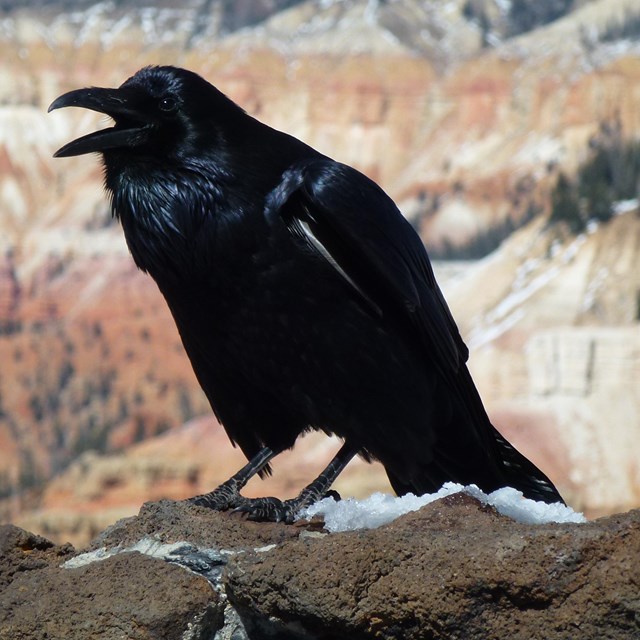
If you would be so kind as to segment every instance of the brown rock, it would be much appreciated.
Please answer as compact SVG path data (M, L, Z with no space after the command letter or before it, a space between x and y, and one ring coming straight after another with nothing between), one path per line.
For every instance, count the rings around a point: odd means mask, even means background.
M628 638L640 637L640 510L582 525L522 525L480 506L472 497L457 495L430 505L377 530L337 534L320 539L309 537L288 543L267 554L238 556L229 565L227 596L249 619L263 621L273 618L302 625L314 637L322 637L330 629L332 638L460 639L519 638L530 640Z
M444 14L427 3L288 3L265 2L211 3L208 26L202 2L181 3L184 14L145 9L142 13L120 3L102 3L98 12L64 14L65 2L28 11L18 3L0 37L0 54L8 66L0 79L4 121L0 146L0 324L4 324L0 347L0 497L0 520L20 521L47 534L84 541L112 519L148 499L197 493L192 453L180 464L126 460L132 467L101 465L103 483L61 482L59 473L85 450L117 452L209 409L183 352L169 313L151 281L134 270L119 229L110 225L98 163L82 158L52 161L54 147L93 129L95 122L72 112L46 116L46 104L67 89L94 84L115 85L146 63L180 63L205 75L255 115L306 140L337 159L351 163L381 182L406 212L424 216L421 227L432 248L445 239L456 244L506 219L520 220L531 204L541 204L557 163L570 175L603 122L619 121L628 136L640 128L640 66L633 50L586 37L618 23L629 0L572 3L578 11L528 35L494 45L467 60L482 44L478 28L459 14L464 2L449 3ZM471 366L491 414L509 437L519 428L522 448L557 482L564 496L577 508L602 513L640 505L635 442L640 413L637 346L638 226L627 214L589 235L576 258L563 263L564 249L555 259L550 237L531 226L477 269L448 299L464 335L473 342ZM290 9L257 27L226 36L242 19L259 20L284 3ZM516 307L502 304L507 295L529 290L532 295ZM559 275L539 289L523 286L556 269ZM478 326L501 334L489 342L473 340ZM97 487L88 506L69 493ZM163 37L156 41L147 28L158 17ZM55 476L54 490L29 493ZM521 266L538 264L523 281ZM552 458L537 446L552 441ZM499 416L522 417L517 426ZM587 356L574 359L575 346ZM495 29L508 34L507 23Z
M205 580L178 567L138 553L124 553L79 568L65 569L60 567L61 557L54 563L41 556L54 547L44 539L13 527L1 527L0 532L3 547L9 547L9 566L17 569L13 573L6 571L7 557L3 554L0 573L4 578L0 595L0 638L8 640L83 639L98 637L108 639L181 638L193 623L213 634L218 627L219 613L216 595ZM68 549L58 548L57 556L69 553ZM22 562L15 561L20 552L26 557Z
M130 547L143 538L150 538L165 543L173 543L185 540L198 547L205 548L240 549L260 547L272 544L281 544L291 538L295 538L300 534L297 527L273 523L258 523L245 520L241 515L230 512L219 513L183 502L165 500L154 503L145 503L138 516L123 519L107 529L93 541L89 548L96 549L103 547L111 548L117 546Z
M490 640L508 638L518 640L627 640L640 637L640 510L581 524L524 525L502 516L468 496L457 493L377 529L328 534L311 525L256 524L229 513L217 513L183 503L164 501L145 505L138 516L117 522L94 541L90 551L62 564L73 552L11 526L0 529L0 639L136 638L261 640L265 638L314 639Z
M4 590L16 577L22 573L36 571L53 564L60 564L75 551L70 545L57 546L41 536L30 533L12 525L5 525L0 527L0 590Z

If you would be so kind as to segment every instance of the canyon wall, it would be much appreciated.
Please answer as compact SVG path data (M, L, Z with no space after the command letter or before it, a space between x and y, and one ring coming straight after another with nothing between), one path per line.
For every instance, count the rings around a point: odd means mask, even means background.
M206 460L177 474L180 491L170 490L174 458L150 472L142 463L131 462L132 473L107 474L100 496L57 495L47 480L80 482L79 468L99 475L100 461L81 458L89 450L108 454L114 469L143 454L146 443L181 437L185 420L209 413L169 315L153 283L133 267L120 230L110 217L97 158L51 159L52 152L64 142L104 124L103 116L71 109L46 115L46 106L61 92L84 85L117 85L145 64L178 64L199 71L259 119L298 136L333 157L356 166L381 183L417 227L434 255L496 229L517 230L493 254L448 276L448 266L440 270L445 292L472 351L471 368L496 424L554 478L573 505L598 514L638 504L638 477L630 443L640 427L640 401L634 379L638 371L638 216L632 210L576 238L547 227L548 192L560 168L570 174L589 155L589 141L604 123L616 122L627 139L640 132L640 46L637 40L604 37L635 8L630 0L598 0L576 4L575 10L527 33L512 37L494 3L488 45L477 20L465 14L463 2L314 2L248 3L209 3L192 1L175 8L159 1L142 8L124 3L52 3L37 12L24 3L0 14L0 324L0 511L5 518L30 517L55 509L59 522L108 503L118 510L118 490L128 508L155 495L146 479L151 472L172 497L222 479L229 469L217 461L232 455L222 436L209 455L216 474L205 474ZM388 487L380 472L364 466L352 478L356 492ZM167 443L154 449L154 460L160 461Z

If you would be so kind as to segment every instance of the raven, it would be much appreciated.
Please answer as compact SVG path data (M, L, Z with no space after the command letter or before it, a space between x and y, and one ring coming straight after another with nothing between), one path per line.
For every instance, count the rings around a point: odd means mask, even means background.
M487 492L508 485L519 489L526 497L551 503L563 500L551 482L492 426L467 368L468 351L438 286L423 243L386 193L365 175L324 155L295 138L259 122L196 73L171 66L144 67L118 88L88 88L71 91L54 100L48 110L74 106L101 112L113 119L114 126L80 137L57 150L56 158L99 152L104 166L105 186L136 265L154 278L172 313L195 374L231 441L239 446L250 462L216 490L190 500L217 510L236 509L257 520L292 521L298 511L327 493L333 481L356 454L382 462L396 494L434 492L446 481L474 483ZM338 435L345 443L323 472L294 499L244 498L239 492L252 475L270 473L269 461L310 428Z

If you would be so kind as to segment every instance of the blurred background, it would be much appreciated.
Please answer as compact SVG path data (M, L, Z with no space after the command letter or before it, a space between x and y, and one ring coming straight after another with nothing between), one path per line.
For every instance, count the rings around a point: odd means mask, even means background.
M47 115L47 104L64 91L90 85L117 86L144 64L174 64L196 70L260 119L367 173L388 191L425 240L442 287L471 351L470 367L495 425L552 478L569 503L591 517L640 506L640 218L637 199L640 176L640 4L632 0L333 0L38 1L0 1L0 522L10 521L54 539L81 544L119 517L135 513L146 499L186 497L212 489L244 461L214 419L193 374L167 309L153 282L134 268L118 225L112 222L97 156L52 160L53 151L68 140L106 125L106 117L70 108ZM299 440L294 453L279 458L269 483L255 480L247 494L294 495L329 459L340 444L317 434ZM381 467L354 461L337 485L343 496L390 490Z

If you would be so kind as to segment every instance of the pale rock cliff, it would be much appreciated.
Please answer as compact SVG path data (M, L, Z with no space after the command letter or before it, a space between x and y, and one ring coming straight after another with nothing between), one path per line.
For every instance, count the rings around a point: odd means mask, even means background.
M627 138L640 133L638 40L605 41L606 30L636 10L633 0L597 0L579 3L565 16L516 37L504 3L488 1L490 46L483 48L480 24L465 14L465 2L270 2L215 3L190 1L179 6L157 1L142 10L124 3L59 2L34 11L34 3L5 3L0 18L0 56L6 65L0 79L0 423L0 513L6 519L57 500L42 484L53 475L81 482L72 462L89 449L127 458L127 449L209 411L185 357L168 311L153 284L132 266L120 229L111 223L97 160L89 157L53 161L51 152L68 140L104 124L104 117L77 109L46 115L47 104L64 90L95 84L116 86L143 64L174 63L199 71L262 120L302 138L337 159L353 164L381 182L419 229L432 250L463 243L508 221L511 229L531 220L490 256L442 280L456 318L472 349L471 368L496 424L556 480L574 506L600 513L638 504L638 479L630 442L640 426L637 369L639 218L631 211L576 239L545 229L546 195L559 167L570 174L588 154L588 143L602 122L616 121ZM171 481L170 462L158 473L187 494L191 467L186 463ZM116 462L112 476L151 478L154 466L132 461L132 476ZM103 499L88 491L97 505L117 494L116 487L103 480ZM128 510L137 497L122 491Z

